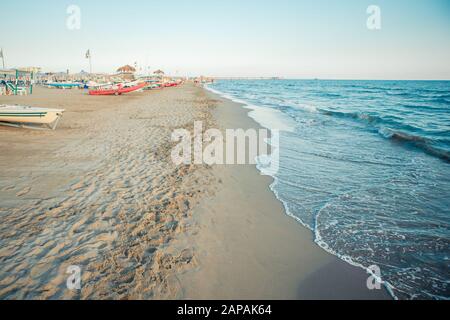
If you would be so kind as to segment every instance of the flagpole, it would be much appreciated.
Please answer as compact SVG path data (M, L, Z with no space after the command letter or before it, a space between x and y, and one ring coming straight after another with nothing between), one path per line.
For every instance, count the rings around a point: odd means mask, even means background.
M1 49L0 52L1 52L2 60L3 69L5 69L4 54L3 49Z
M92 68L91 55L90 48L89 50L89 58L90 70L90 74L92 74Z
M90 74L92 74L92 69L91 56L90 49L88 49L88 51L86 53L86 58L90 59L89 60Z

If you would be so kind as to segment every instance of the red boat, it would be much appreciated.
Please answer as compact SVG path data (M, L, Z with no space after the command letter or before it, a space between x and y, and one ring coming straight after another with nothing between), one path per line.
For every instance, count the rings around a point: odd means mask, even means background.
M89 91L89 95L118 95L118 89L101 89L97 90L91 90Z
M132 92L140 89L146 86L147 84L144 82L137 85L130 87L125 87L119 88L119 94Z
M124 86L120 84L115 88L107 89L91 90L89 91L89 95L120 95L124 93L127 93L135 91L140 89L147 85L145 84L147 83L142 83L137 85L129 87L124 87Z

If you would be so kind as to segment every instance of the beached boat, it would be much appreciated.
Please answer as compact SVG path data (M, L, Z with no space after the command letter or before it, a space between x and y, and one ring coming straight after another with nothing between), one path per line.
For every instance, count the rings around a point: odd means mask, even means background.
M74 88L78 87L78 88L82 86L84 84L80 83L72 83L64 82L58 83L60 82L55 82L53 83L47 83L46 85L50 88L68 89Z
M182 82L180 81L171 80L171 81L164 83L164 87L175 87L182 84Z
M114 84L110 83L99 83L92 81L88 81L84 86L84 88L91 89L91 90L98 89L110 87Z
M56 127L62 115L65 110L63 109L37 108L39 107L22 106L0 105L0 124L5 125L13 126L30 127L33 125L44 125L54 130Z
M149 90L162 89L163 87L164 86L160 83L147 83L147 84L144 88L144 90Z
M106 88L102 88L94 90L89 90L89 95L119 95L118 90L118 88L113 86L114 87Z
M96 90L91 90L89 91L89 95L120 95L126 93L128 93L139 90L145 87L147 83L141 83L139 84L130 86L126 84L120 84L116 86L113 86L109 88L105 88Z
M141 83L136 85L130 86L126 86L119 89L119 94L132 92L135 91L139 90L145 87L146 85L146 83Z

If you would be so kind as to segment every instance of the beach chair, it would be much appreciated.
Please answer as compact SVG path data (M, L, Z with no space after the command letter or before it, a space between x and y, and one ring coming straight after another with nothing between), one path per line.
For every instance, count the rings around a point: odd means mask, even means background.
M24 87L18 87L17 90L17 95L27 95L27 89Z

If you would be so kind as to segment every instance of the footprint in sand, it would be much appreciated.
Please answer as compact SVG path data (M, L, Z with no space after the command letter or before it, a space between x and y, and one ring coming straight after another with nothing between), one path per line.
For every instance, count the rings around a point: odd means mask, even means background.
M78 182L73 185L72 184L71 190L75 191L80 189L84 187L85 187L85 183L83 181L79 181L81 182Z
M32 187L27 187L23 189L17 193L16 194L17 197L19 197L24 195L30 192L31 188Z

